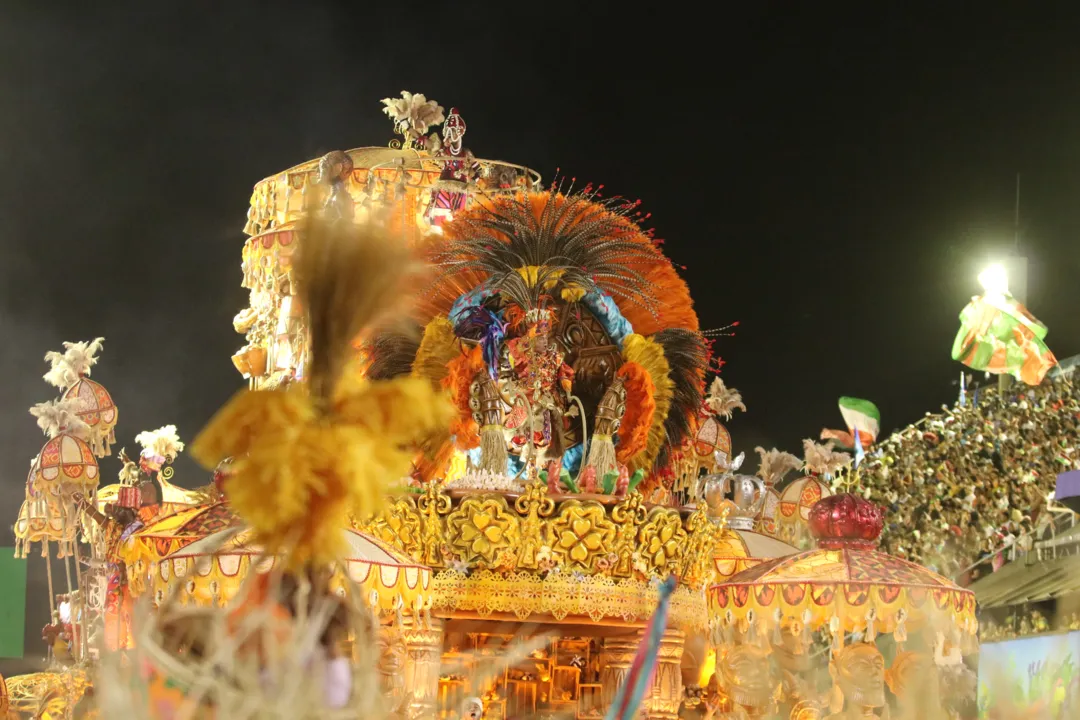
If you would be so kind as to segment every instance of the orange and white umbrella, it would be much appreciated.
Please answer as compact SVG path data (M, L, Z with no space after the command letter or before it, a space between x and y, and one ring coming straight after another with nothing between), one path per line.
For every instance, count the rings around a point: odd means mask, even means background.
M233 528L214 533L188 545L151 566L149 584L156 600L161 600L175 583L182 583L183 594L198 604L226 603L236 592L249 572L266 573L273 568L277 560L274 556L265 556L262 549L254 543L251 530L247 528ZM351 529L341 529L346 548L342 562L349 580L363 588L366 601L383 612L414 611L430 606L431 572L429 568L418 564L370 535ZM345 578L339 574L334 581L337 588L345 588Z

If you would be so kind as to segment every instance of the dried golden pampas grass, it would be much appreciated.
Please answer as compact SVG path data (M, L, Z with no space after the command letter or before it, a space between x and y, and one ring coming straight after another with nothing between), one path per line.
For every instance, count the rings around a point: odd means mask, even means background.
M125 657L115 653L102 658L95 684L99 717L152 720L168 717L177 720L388 720L399 716L402 701L384 692L384 678L380 670L380 654L388 644L385 639L401 629L396 626L380 627L378 619L358 601L363 591L351 582L344 598L301 583L297 611L286 640L281 634L280 615L271 603L252 603L258 578L250 575L228 607L199 608L182 605L175 590L156 610L145 600L136 609L135 647ZM327 706L323 687L326 665L317 649L341 603L347 607L352 685L347 706L336 710ZM483 688L508 666L518 664L551 640L545 635L508 641L497 656L472 654L451 667L441 667L439 673L470 673L471 688ZM275 568L269 576L272 596L280 588L284 576ZM161 695L163 680L185 690ZM430 616L413 616L412 623L431 623ZM238 622L234 611L243 605L247 610Z

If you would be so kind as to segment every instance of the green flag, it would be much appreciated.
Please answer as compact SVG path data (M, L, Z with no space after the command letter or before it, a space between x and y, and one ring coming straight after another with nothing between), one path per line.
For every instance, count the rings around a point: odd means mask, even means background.
M841 413L844 418L849 430L853 432L857 429L862 436L869 436L869 442L873 443L880 431L880 412L874 403L863 399L845 396L839 399L839 405Z
M24 653L25 615L27 571L27 560L15 558L15 549L11 547L0 547L0 658L22 658Z
M832 429L823 429L820 436L822 440L833 440L849 450L855 446L855 431L858 431L859 440L864 450L870 447L876 439L880 431L880 413L875 404L867 400L844 396L839 399L839 408L847 426L847 431Z

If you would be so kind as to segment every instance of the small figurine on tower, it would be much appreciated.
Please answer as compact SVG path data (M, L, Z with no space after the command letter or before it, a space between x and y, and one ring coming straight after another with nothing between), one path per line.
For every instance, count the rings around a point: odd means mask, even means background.
M447 222L451 221L455 213L464 208L466 202L468 182L477 169L474 157L462 144L466 128L465 122L455 107L451 109L443 127L443 138L439 155L443 157L443 169L431 192L431 200L427 211L429 220L432 226L440 229Z

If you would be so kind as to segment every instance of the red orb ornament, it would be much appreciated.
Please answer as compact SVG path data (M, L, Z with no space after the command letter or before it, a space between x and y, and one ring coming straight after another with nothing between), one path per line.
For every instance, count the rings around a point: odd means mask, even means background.
M828 549L837 549L849 547L871 549L877 546L884 524L884 518L882 510L879 506L851 493L843 493L821 499L810 508L808 520L809 526L819 548Z

